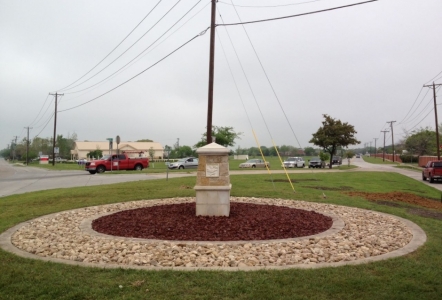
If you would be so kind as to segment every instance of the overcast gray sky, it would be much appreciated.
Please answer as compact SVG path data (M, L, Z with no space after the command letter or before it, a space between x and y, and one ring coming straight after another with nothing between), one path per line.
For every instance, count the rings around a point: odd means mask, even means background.
M86 0L69 1L51 0L0 0L0 149L5 148L16 135L21 139L27 135L24 127L31 126L30 137L52 137L53 131L54 97L48 93L64 93L58 104L57 134L78 134L78 140L101 141L119 134L123 142L148 138L165 145L173 145L179 137L180 145L195 145L206 128L207 111L209 48L209 32L195 39L150 69L109 93L104 94L151 66L210 26L210 0L152 0L148 1ZM380 132L387 127L386 121L394 121L395 141L401 138L406 130L435 125L431 89L421 87L432 82L442 83L442 18L442 0L381 0L376 2L305 16L247 25L217 27L213 124L219 126L229 126L244 134L235 146L246 147L256 146L253 130L261 146L288 145L307 147L312 134L321 126L323 113L356 126L357 138L364 144L378 137L378 147L383 139ZM218 2L217 24L282 17L361 2L354 0L223 0ZM144 21L123 41L145 16ZM93 71L89 71L110 53ZM173 9L161 19L175 5Z

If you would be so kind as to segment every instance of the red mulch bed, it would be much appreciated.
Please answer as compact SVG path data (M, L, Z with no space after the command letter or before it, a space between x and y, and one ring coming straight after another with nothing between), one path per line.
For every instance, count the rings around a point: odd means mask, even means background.
M117 236L152 239L194 241L228 241L281 239L313 235L328 230L333 223L331 218L315 212L280 206L230 202L230 217L221 217L195 216L195 203L190 203L156 206L123 211L99 218L92 222L92 227L96 232Z

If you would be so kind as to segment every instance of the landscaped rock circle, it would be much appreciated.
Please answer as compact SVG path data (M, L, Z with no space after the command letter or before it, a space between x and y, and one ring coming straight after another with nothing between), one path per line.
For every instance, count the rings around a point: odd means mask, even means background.
M383 254L402 248L410 242L413 237L408 227L399 219L383 214L344 206L280 199L231 197L232 203L250 203L283 206L336 216L345 223L343 229L329 235L317 237L305 237L283 240L260 241L216 242L174 241L135 239L104 235L92 231L90 227L93 219L121 211L152 206L185 203L191 203L196 200L190 197L155 200L145 200L90 207L63 212L35 219L26 223L11 236L12 243L18 248L41 257L47 257L101 265L154 267L159 269L175 267L186 268L213 268L236 269L244 267L255 267L255 268L319 264L358 260Z

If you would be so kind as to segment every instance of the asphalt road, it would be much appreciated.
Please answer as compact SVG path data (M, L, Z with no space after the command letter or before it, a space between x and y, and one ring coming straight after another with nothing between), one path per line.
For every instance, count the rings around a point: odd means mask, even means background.
M166 174L159 173L159 174L134 173L130 174L100 174L92 175L87 172L81 170L77 171L53 171L34 167L18 166L13 166L8 163L4 159L0 158L0 197L16 194L19 194L41 190L87 186L93 186L125 182L166 178ZM195 176L195 174L177 173L169 173L169 178L189 176Z
M0 197L42 190L61 188L66 188L86 186L93 186L125 182L145 180L166 179L166 173L151 174L141 173L117 174L101 174L91 175L87 172L81 170L77 171L54 171L33 167L17 166L13 166L0 158ZM351 163L360 168L351 170L357 172L364 171L387 172L394 172L402 174L413 179L421 181L421 173L409 170L396 168L390 165L385 165L371 164L366 162L361 158L354 158ZM249 170L251 171L230 171L231 175L240 174L250 174L267 173L267 171ZM196 172L190 173L178 173L174 172L168 174L169 178L191 176L195 176ZM428 181L424 183L442 191L442 182L438 182L431 184ZM306 170L290 169L289 173L306 173ZM327 170L312 169L307 172L323 172ZM272 173L283 173L283 170L272 170ZM329 170L329 172L341 172L343 171Z

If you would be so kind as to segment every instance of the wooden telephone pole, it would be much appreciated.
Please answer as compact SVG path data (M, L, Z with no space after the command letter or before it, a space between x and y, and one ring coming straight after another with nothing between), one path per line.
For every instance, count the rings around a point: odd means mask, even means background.
M384 137L383 152L383 161L385 161L385 134L390 131L380 131L384 133Z
M54 131L53 140L52 157L52 165L55 166L55 153L56 137L56 133L57 115L57 99L58 95L64 96L63 95L65 94L58 94L57 92L54 94L49 93L51 94L49 95L55 95L55 104L54 121Z
M395 157L394 142L393 124L393 123L397 121L387 121L387 123L390 123L390 126L392 134L392 142L393 158L393 162L395 162Z
M210 144L212 141L212 123L213 103L213 99L214 77L214 66L215 44L215 28L216 8L216 4L217 0L212 0L211 15L210 40L210 50L209 73L209 79L208 98L208 102L207 125L207 131L206 135L207 139L207 144Z
M424 85L424 87L428 87L433 89L434 106L435 118L435 124L436 136L437 148L437 152L438 160L440 160L440 145L439 140L438 121L437 111L436 98L436 86L441 86L442 84L435 84L434 81L432 85Z
M29 144L29 130L33 128L34 127L25 127L27 130L26 148L26 165L28 165L28 160Z

